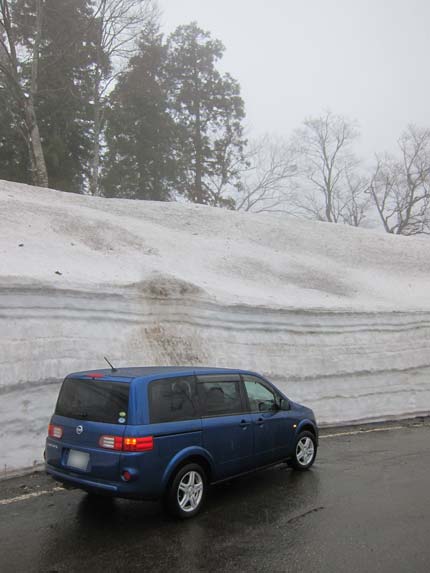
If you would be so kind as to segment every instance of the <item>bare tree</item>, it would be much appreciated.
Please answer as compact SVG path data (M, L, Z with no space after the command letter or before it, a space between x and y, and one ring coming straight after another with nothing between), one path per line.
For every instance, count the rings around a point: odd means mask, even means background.
M288 142L278 137L270 136L266 134L250 143L246 155L247 165L242 174L242 186L236 201L236 210L259 212L287 211L293 178L297 171L297 167Z
M412 235L421 234L430 234L430 129L423 129L411 125L401 136L398 142L400 153L400 159L387 155L378 158L369 191L377 210L378 214L386 232L394 234Z
M156 3L152 0L96 0L94 15L96 61L94 71L93 116L93 138L89 188L92 195L99 195L99 182L101 151L101 142L104 124L104 119L109 91L126 63L136 50L136 41L143 26L156 19L159 13Z
M296 131L293 137L293 146L298 157L300 176L299 191L296 195L294 201L298 212L321 221L351 223L355 225L361 224L365 214L366 201L360 200L365 187L356 174L359 163L352 150L352 146L359 134L354 124L342 116L336 115L329 111L318 117L306 119L302 128Z
M26 82L22 72L24 62L18 57L18 45L11 13L10 1L6 0L0 0L0 81L9 94L10 101L16 115L19 119L20 132L26 143L29 153L33 184L44 187L48 187L48 177L36 113L35 108L35 100L38 90L38 73L39 51L41 39L44 0L36 0L36 12L34 41L29 58L31 62L31 75L30 82Z
M362 226L362 225L366 218L371 206L371 199L368 192L370 187L369 178L366 176L359 174L354 170L350 171L347 170L345 174L346 192L346 200L341 215L343 222L349 225L357 227Z

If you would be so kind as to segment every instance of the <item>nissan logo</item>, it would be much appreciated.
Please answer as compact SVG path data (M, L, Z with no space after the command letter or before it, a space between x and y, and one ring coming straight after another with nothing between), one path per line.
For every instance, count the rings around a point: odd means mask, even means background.
M80 433L81 435L84 429L82 425L78 425L76 428L76 434L80 435Z

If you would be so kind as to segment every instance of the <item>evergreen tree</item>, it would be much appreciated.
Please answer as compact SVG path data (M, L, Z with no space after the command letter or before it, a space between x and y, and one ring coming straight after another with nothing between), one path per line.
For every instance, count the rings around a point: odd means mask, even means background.
M91 72L94 59L94 52L90 35L91 11L91 2L87 0L47 0L43 32L44 42L40 55L39 96L37 107L41 133L44 143L45 155L51 187L67 191L83 192L88 171L91 149Z
M158 21L159 15L156 3L152 0L94 0L93 34L95 39L95 62L93 71L92 92L92 148L89 181L89 194L98 195L102 192L100 186L101 165L103 154L103 144L106 116L106 111L109 105L109 92L116 82L117 76L126 69L129 59L136 53L137 39L142 30L152 22Z
M14 126L19 130L19 139L12 137L10 146L6 151L2 143L2 153L6 153L7 159L6 169L22 157L22 151L25 147L28 157L27 165L23 165L22 175L18 174L18 179L26 178L28 172L31 181L36 185L48 187L48 177L38 122L35 107L38 83L39 59L39 51L42 39L42 25L44 13L44 0L33 0L32 5L31 32L32 40L25 47L21 41L23 33L19 24L19 19L14 16L19 0L0 0L0 82L1 96L7 107L0 113L3 124L1 128L3 141L7 141L8 131L13 131Z
M28 151L25 140L21 132L22 128L20 117L14 112L13 108L10 104L9 92L6 87L0 84L0 179L15 181L26 183L31 183L31 178L30 167L28 159Z
M178 138L176 148L176 156L181 177L178 182L178 191L193 202L234 207L234 201L228 192L240 186L240 169L244 162L244 142L242 122L245 114L239 84L228 74L221 74L216 67L224 52L224 47L220 41L211 38L210 34L200 29L195 23L177 28L168 40L168 65L170 104L171 112L176 124Z
M128 69L120 75L118 82L111 96L111 105L107 115L106 139L107 151L104 163L103 178L103 191L106 196L119 196L139 199L160 200L169 200L174 182L175 164L171 149L174 138L174 126L167 108L167 99L165 69L166 49L157 24L149 22L140 37L138 54L131 59Z
M37 117L49 179L50 187L73 192L84 192L90 157L91 107L91 91L92 71L95 55L92 33L92 0L44 0L40 44L38 48L38 65L37 88L34 98ZM19 40L24 49L31 50L34 46L34 20L36 16L36 0L17 0L14 6L14 14ZM29 64L24 72L29 78L31 71Z

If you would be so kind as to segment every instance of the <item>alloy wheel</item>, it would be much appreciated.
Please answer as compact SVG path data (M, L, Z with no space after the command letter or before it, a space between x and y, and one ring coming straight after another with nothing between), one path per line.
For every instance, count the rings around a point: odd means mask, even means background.
M188 512L194 511L199 505L202 499L203 493L203 480L201 475L196 471L192 470L184 474L178 486L177 493L177 500L180 507L183 511Z
M298 442L296 448L296 458L298 462L301 466L307 466L312 460L314 455L315 449L314 444L312 439L304 435Z

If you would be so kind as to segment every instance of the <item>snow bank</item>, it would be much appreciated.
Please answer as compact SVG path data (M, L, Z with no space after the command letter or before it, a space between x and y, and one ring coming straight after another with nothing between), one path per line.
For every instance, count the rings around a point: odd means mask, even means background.
M105 354L117 365L196 364L254 369L271 378L293 399L312 405L321 423L336 423L414 415L430 411L430 240L415 238L395 237L370 231L276 216L238 213L201 206L84 197L0 181L0 451L1 469L6 471L41 461L46 427L62 377L68 372L103 367Z

